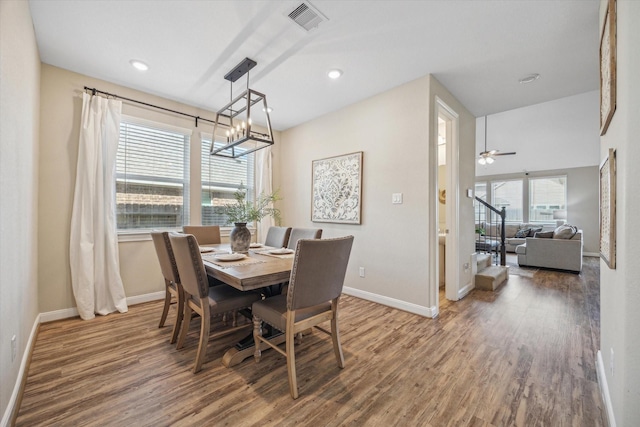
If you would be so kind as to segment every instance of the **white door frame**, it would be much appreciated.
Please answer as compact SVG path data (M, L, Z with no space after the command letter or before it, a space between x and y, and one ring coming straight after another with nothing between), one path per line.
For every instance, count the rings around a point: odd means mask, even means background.
M438 170L437 151L437 128L438 118L441 114L447 119L446 150L446 223L447 227L445 257L445 275L446 279L445 286L445 294L447 299L455 301L459 299L460 282L459 239L459 115L441 99L437 95L435 99L434 122L436 126L434 144L435 159L431 166ZM438 209L436 209L435 221L430 230L436 234L436 239L430 239L435 245L431 252L436 258L435 262L436 274L432 275L431 294L435 296L435 308L439 307L439 246L438 230L439 224ZM438 180L436 173L435 191L435 198L437 202Z

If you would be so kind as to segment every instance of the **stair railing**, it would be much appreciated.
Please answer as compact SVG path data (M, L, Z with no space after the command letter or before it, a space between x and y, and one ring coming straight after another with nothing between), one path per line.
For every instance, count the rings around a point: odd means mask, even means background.
M483 200L476 196L475 199L482 205L490 210L490 219L489 221L484 221L486 225L491 225L496 223L491 220L492 216L493 217L492 213L494 213L500 217L500 243L499 247L500 255L500 265L505 267L506 263L506 253L505 238L506 228L505 224L506 216L506 210L504 206L500 210ZM488 237L490 242L495 241L495 237L499 236L487 236L485 232L485 238ZM477 216L476 223L481 223L479 213ZM494 249L491 245L489 248L489 252L493 252ZM498 248L495 248L496 252L497 252Z

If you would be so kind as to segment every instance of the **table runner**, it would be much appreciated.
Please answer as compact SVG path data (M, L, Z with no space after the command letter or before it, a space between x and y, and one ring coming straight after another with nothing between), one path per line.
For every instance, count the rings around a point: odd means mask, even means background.
M207 254L202 254L202 258L208 262L212 263L222 268L227 268L253 264L264 263L265 261L254 258L247 257L236 261L220 261L215 258L216 254L214 253L209 253Z

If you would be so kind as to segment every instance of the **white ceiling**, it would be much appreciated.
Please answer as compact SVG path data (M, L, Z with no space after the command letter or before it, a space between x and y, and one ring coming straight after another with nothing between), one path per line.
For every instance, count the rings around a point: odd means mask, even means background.
M249 57L259 63L251 72L251 87L266 94L269 105L275 109L270 118L275 129L284 130L430 73L443 84L477 117L598 89L598 18L599 0L505 0L347 1L312 0L312 4L330 19L307 33L286 17L301 1L196 1L143 1L29 0L42 62L213 111L222 107L229 99L229 83L222 77L244 58ZM150 71L142 73L129 66L130 59L141 59L150 65ZM533 84L519 85L518 79L530 73L540 73L541 78ZM345 72L339 80L331 81L325 75L334 66Z

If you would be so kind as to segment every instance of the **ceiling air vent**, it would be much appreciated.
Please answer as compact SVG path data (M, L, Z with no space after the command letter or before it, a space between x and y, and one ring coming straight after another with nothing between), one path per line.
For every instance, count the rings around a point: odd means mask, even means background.
M288 17L301 27L308 32L317 27L322 22L328 20L328 18L308 2L303 2L287 15Z

